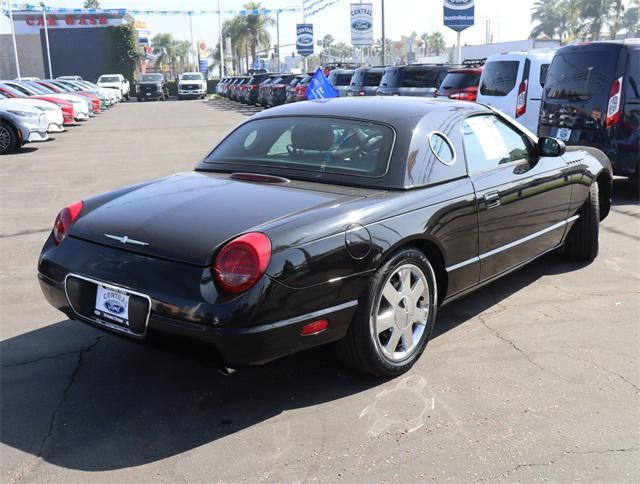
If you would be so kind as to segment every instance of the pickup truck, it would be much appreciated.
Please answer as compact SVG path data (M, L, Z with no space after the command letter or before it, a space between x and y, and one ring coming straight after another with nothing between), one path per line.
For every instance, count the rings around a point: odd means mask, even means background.
M186 72L181 75L178 84L178 99L180 100L190 98L196 98L205 99L207 92L207 82L202 73L196 72Z
M123 75L119 74L104 74L99 77L96 84L103 88L117 89L120 94L120 99L129 100L130 96L130 86L129 82Z

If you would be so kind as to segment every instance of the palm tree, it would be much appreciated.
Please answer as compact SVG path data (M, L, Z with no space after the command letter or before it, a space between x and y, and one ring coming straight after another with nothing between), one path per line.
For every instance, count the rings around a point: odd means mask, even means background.
M427 56L429 51L430 43L430 35L428 32L424 32L419 37L423 51L423 56Z
M168 66L173 77L175 78L176 57L176 42L171 33L162 33L154 36L152 40L153 50L153 54L157 56L156 64L160 66Z
M258 47L261 46L268 49L270 42L270 35L267 29L270 26L274 25L274 20L262 13L255 15L248 15L244 17L244 22L250 38L250 44L251 56L254 62L257 60L256 52ZM248 10L260 10L264 8L260 2L251 2L244 5L244 8Z
M242 59L247 53L248 45L250 41L244 18L240 16L236 16L231 19L227 20L223 23L222 30L223 40L229 38L231 45L231 53L233 69L236 73L242 70ZM248 68L248 58L247 60L247 70Z
M615 0L583 0L582 4L581 15L582 19L588 26L589 37L593 40L600 40L601 36L602 28L606 21L610 17L613 10Z
M532 38L536 38L544 35L550 38L555 37L557 31L560 23L559 15L560 7L560 2L557 0L537 0L533 6L531 18L532 22L538 22L531 32L530 37Z
M175 46L177 63L178 63L180 72L183 72L188 70L192 70L189 61L189 54L191 50L191 43L186 40L178 41Z
M98 0L85 0L84 3L83 8L88 9L101 9L100 4Z
M392 52L393 44L390 38L386 38L384 43L385 47L385 55L388 59L381 59L382 64L386 64L386 60L390 59L390 53ZM383 43L381 37L375 41L375 42L372 48L372 53L375 55L382 55L382 47Z
M625 12L623 19L622 26L626 31L626 37L628 38L634 35L638 28L640 24L640 6L640 2L637 1L631 4L636 6L630 6Z
M429 36L429 44L431 52L434 52L436 56L439 56L441 51L446 51L446 45L443 34L440 32L435 32Z

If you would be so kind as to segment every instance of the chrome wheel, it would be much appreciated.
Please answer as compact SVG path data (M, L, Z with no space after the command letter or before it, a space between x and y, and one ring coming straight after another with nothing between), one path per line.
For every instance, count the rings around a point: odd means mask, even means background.
M385 282L376 302L375 310L372 315L371 325L375 342L383 356L394 363L404 360L417 349L427 327L430 308L430 290L428 280L424 273L418 266L411 264L403 264L394 270Z
M0 152L4 152L9 149L12 141L12 134L9 130L9 128L3 125L0 125Z

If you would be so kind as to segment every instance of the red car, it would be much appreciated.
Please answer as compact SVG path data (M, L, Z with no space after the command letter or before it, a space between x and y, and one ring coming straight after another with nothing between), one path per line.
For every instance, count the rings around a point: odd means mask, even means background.
M63 125L75 124L73 105L71 102L61 99L44 95L32 96L28 96L17 90L0 83L0 92L9 98L27 98L43 100L55 104L61 108L63 116Z
M100 98L94 94L89 92L80 91L76 91L48 81L36 80L36 83L47 87L57 93L66 94L74 94L82 96L90 100L92 108L93 113L100 113Z
M435 94L436 97L447 97L451 99L475 102L476 100L479 82L482 71L482 67L466 67L464 68L458 68L450 70L442 81Z

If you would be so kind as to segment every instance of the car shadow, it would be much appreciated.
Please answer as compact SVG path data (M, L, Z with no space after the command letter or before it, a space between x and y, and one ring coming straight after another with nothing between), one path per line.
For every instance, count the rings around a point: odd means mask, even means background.
M331 347L318 348L257 367L244 368L227 377L221 375L209 348L190 342L167 337L157 337L142 343L107 333L75 321L66 320L0 342L0 354L2 358L0 439L4 444L39 457L57 466L88 471L104 471L141 465L179 454L238 432L289 410L317 405L359 393L385 382L354 373L344 368ZM576 270L582 266L568 262L558 254L549 255L442 310L434 334L437 338L512 294L526 287L542 276Z
M257 106L243 104L239 102L232 101L225 99L221 100L212 100L207 103L208 106L218 111L232 112L236 112L242 114L246 116L250 116L259 112L263 111L265 108Z
M626 178L615 178L613 181L613 194L612 205L614 206L634 204L639 204L637 192L638 188L633 186L631 180Z

